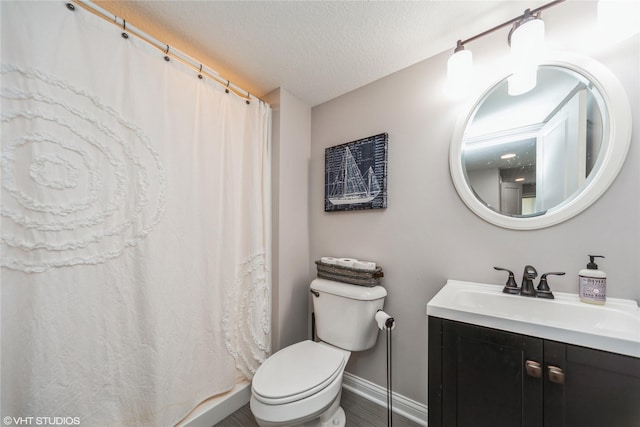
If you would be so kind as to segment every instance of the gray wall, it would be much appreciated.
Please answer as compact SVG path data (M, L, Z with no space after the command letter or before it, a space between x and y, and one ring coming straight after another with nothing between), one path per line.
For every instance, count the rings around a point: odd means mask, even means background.
M540 271L567 271L567 276L549 281L555 291L577 292L577 272L586 265L588 252L607 256L599 265L608 273L608 296L640 300L640 250L640 186L639 107L640 43L638 36L602 50L584 36L595 23L595 2L566 2L544 13L548 41L557 48L588 54L608 66L621 81L631 102L634 131L629 155L618 177L607 192L587 210L565 223L537 231L512 231L493 226L474 215L459 198L451 181L448 164L449 143L461 104L444 97L442 91L449 52L434 57L312 109L309 206L310 222L310 276L316 272L313 261L323 256L345 256L378 262L385 269L384 285L388 291L385 309L398 320L394 332L394 388L397 393L426 404L427 353L426 304L450 278L503 285L505 277L491 266L511 267L519 276L525 264L533 264ZM324 213L323 208L324 149L329 147L382 132L389 133L388 208L384 210ZM347 371L378 384L385 385L385 340L382 333L375 349L352 355ZM476 65L487 70L507 53L506 30L472 43ZM452 47L461 35L451 34Z
M272 352L307 338L308 288L311 279L309 275L309 205L308 201L310 148L311 109L285 89L278 89L265 97L265 101L269 102L273 109L272 130L272 257Z

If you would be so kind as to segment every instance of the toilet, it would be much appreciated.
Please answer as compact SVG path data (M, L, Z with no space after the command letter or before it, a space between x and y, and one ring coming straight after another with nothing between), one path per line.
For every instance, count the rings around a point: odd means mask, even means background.
M352 351L362 351L375 346L379 330L374 318L377 311L382 309L387 292L382 286L366 287L322 279L314 279L310 286L313 302L317 337L322 341L318 342L309 340L297 343L280 350L268 358L257 370L252 381L250 407L259 426L264 427L286 426L317 427L345 427L346 419L344 411L340 406L343 372Z

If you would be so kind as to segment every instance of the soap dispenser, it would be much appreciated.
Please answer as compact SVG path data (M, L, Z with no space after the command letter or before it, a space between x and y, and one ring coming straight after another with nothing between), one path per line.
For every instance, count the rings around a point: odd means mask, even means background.
M598 265L594 263L595 258L604 258L604 256L596 255L589 255L591 261L587 264L587 268L579 271L579 297L582 302L601 305L605 303L606 299L606 274L604 271L598 270Z

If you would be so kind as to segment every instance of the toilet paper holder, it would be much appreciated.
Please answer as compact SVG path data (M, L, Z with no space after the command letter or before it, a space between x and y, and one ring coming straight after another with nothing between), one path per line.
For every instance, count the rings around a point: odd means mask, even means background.
M389 329L393 329L395 326L395 319L382 310L380 309L376 312L375 319L377 324L380 330Z

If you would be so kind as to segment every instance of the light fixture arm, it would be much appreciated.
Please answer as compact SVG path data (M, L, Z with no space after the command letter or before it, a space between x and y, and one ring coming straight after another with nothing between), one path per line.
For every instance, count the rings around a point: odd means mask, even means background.
M532 20L536 19L540 19L541 11L539 11L536 13L532 13L530 9L526 9L524 13L520 18L515 20L512 27L509 32L507 37L508 45L511 46L511 41L512 35L515 31L517 29L524 24Z
M502 23L483 32L475 35L467 39L463 40L459 40L457 43L456 51L460 50L459 47L461 45L465 45L471 42L503 28L527 19L530 19L534 17L539 17L540 13L544 10L550 8L559 4L567 0L556 0L551 2L532 10L528 9L521 15Z
M472 84L473 80L473 65L472 52L465 49L465 45L475 40L507 26L514 24L508 36L509 45L511 45L511 36L519 27L527 23L525 27L517 32L518 36L519 55L514 55L512 45L512 55L519 62L518 70L510 77L509 94L514 95L525 93L535 87L537 77L536 73L538 53L544 40L544 23L540 18L541 11L547 9L565 1L566 0L556 0L534 9L526 9L523 14L465 40L457 40L456 47L453 54L447 62L447 73L446 90L451 97L462 97ZM533 48L533 52L526 51L529 47Z

